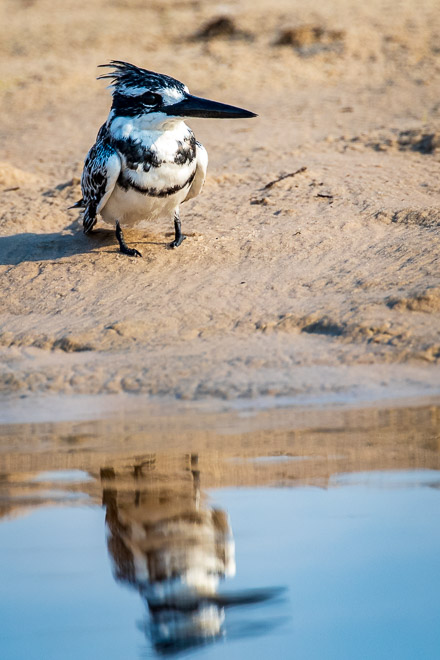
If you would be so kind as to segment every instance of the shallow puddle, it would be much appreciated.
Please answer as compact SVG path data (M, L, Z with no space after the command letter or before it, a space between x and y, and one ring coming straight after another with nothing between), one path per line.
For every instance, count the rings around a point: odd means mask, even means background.
M440 620L438 604L440 574L440 408L433 406L392 410L277 412L174 420L156 415L135 423L131 417L93 422L7 425L0 428L0 658L19 659L157 658L164 656L241 659L252 658L436 658L440 647Z

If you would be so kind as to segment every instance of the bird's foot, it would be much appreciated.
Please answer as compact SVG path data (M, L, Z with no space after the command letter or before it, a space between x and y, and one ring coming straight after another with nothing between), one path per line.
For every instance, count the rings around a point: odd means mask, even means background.
M122 230L120 226L119 221L116 221L116 237L118 241L119 245L120 252L129 256L142 257L142 255L139 251L134 248L129 248L127 245L123 236Z
M169 248L172 249L179 247L186 238L186 236L182 234L179 237L174 240L169 244Z
M126 245L120 245L120 252L129 256L142 257L142 255L138 250L134 248L130 248Z

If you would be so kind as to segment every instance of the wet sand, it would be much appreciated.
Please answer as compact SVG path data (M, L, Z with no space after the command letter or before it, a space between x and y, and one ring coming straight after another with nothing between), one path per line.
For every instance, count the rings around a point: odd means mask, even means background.
M344 473L393 470L440 469L440 408L432 403L421 407L377 408L280 409L201 412L195 415L191 411L177 410L174 415L161 406L107 416L101 419L72 420L0 424L0 472L5 475L15 474L11 487L26 483L26 473L62 470L81 470L99 477L101 469L110 468L123 480L130 477L134 465L153 459L154 467L150 485L171 482L181 471L186 479L186 466L191 455L198 455L198 468L203 474L205 488L217 488L230 486L293 485L309 484L328 486L332 476ZM7 477L2 487L8 489ZM259 463L259 457L269 459ZM30 490L37 491L34 483Z
M134 0L77 4L2 0L0 90L2 105L0 187L1 216L0 259L2 293L0 306L1 390L5 403L26 394L28 406L34 397L126 393L194 400L290 396L306 402L378 400L387 397L428 395L440 392L439 166L439 49L440 17L436 1L359 4L353 0L337 0L312 10L295 1L224 3L221 8L207 3L167 1L145 5ZM80 196L79 181L83 159L108 111L110 100L103 81L96 82L97 66L114 57L183 79L194 94L247 107L260 115L252 121L195 120L190 123L210 155L209 173L202 196L182 206L182 224L188 238L178 250L167 250L172 224L156 223L143 231L127 233L127 240L144 254L135 261L117 253L113 233L100 224L92 236L83 236L77 213L66 208ZM208 23L224 15L230 20L207 28Z

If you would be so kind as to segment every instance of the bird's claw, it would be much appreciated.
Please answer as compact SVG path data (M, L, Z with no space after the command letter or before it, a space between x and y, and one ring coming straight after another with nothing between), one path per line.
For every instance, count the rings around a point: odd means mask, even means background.
M186 239L186 236L182 234L179 238L174 240L169 244L169 248L172 249L174 249L180 246L182 242Z
M121 253L130 256L138 257L142 257L142 254L137 250L133 248L129 248L125 242L122 231L119 221L116 221L116 237L118 241L120 250Z
M142 254L137 250L133 248L125 247L120 246L120 252L129 256L140 257L142 258Z

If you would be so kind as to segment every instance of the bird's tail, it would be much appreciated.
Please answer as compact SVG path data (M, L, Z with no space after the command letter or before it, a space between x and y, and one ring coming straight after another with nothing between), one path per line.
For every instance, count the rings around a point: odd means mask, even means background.
M83 230L85 234L89 233L93 228L97 221L96 214L88 205L84 213L83 220Z
M70 209L79 208L83 208L85 207L85 203L83 198L82 198L76 202L76 203L69 207L68 206L69 211Z

